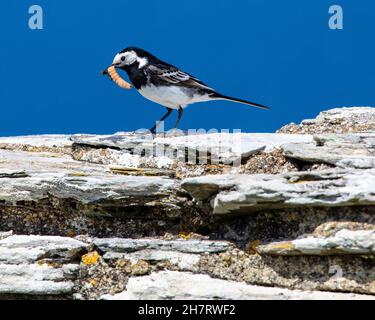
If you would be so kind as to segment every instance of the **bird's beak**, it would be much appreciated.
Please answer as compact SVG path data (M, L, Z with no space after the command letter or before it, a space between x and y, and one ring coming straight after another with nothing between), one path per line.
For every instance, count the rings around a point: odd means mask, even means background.
M117 67L121 64L117 64L113 63L111 65L102 71L102 75L107 75L108 73L108 71L107 71L109 67L114 67L112 66Z
M111 64L111 65L102 71L102 75L107 75L108 73L108 68L112 66L114 66L114 64Z

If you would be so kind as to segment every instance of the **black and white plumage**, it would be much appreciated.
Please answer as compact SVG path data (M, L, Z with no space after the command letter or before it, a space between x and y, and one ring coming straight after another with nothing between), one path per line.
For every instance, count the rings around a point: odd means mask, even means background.
M226 100L249 105L265 109L270 109L267 107L256 103L223 95L219 93L214 89L208 86L198 79L187 73L167 63L160 60L151 54L142 49L134 47L130 47L123 50L115 56L112 65L125 71L128 75L129 79L140 94L146 98L167 108L167 113L159 121L165 120L175 108L179 113L175 127L176 129L182 116L184 108L193 103L217 100ZM155 132L156 124L150 131Z

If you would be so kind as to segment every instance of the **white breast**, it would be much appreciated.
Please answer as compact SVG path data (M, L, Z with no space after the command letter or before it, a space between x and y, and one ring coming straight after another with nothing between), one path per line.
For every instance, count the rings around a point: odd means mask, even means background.
M150 100L154 102L162 105L169 108L176 109L180 107L184 108L188 105L193 103L206 101L210 100L209 95L200 95L196 94L192 95L187 92L185 88L177 86L159 86L150 85L141 87L138 91L141 95Z

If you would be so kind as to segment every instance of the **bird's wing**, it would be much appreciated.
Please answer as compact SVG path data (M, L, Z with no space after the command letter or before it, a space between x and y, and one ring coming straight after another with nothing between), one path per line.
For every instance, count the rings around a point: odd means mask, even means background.
M203 89L207 90L214 91L214 89L206 85L201 81L185 72L182 71L177 68L170 65L165 64L155 64L153 65L149 65L148 68L151 74L156 77L162 82L169 84L181 85Z

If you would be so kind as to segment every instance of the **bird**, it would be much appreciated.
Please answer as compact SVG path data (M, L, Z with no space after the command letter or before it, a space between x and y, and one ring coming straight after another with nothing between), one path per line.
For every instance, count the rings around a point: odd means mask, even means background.
M165 115L149 130L155 134L157 126L169 116L170 116L173 110L178 110L178 116L174 128L177 129L183 114L185 108L189 105L200 102L224 100L269 110L269 107L249 101L229 96L220 93L197 78L186 72L174 66L159 59L152 54L140 48L134 47L127 47L115 55L111 65L126 72L130 81L133 85L143 97L165 107L167 111ZM102 73L107 74L106 69Z

